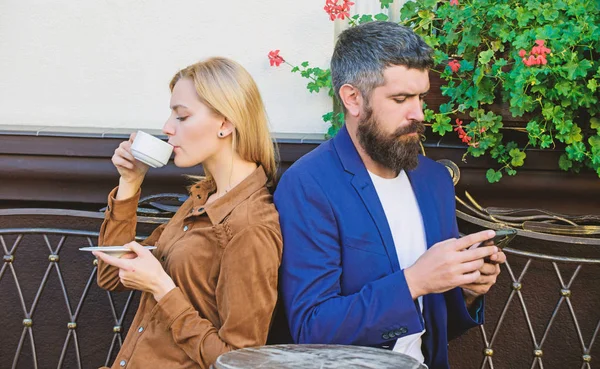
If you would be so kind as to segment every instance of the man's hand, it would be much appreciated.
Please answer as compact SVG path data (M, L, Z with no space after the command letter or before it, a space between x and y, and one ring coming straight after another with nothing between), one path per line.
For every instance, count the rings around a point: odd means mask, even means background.
M119 258L94 250L93 254L104 262L120 269L119 272L120 281L125 287L142 291L152 293L157 302L172 289L176 287L172 279L164 270L162 266L152 253L137 242L132 242L123 245L133 251Z
M463 293L467 307L471 307L472 305L479 296L486 294L489 290L496 282L497 278L500 273L500 264L506 263L506 256L502 251L492 255L487 259L479 270L480 274L479 278L472 283L459 286L463 289Z
M477 281L491 281L493 276L487 275L483 276L482 269L486 272L492 272L488 267L484 268L484 259L488 258L497 262L499 250L496 246L480 246L471 250L467 250L473 244L491 239L496 234L491 230L486 230L457 239L449 239L436 244L429 249L411 266L404 270L406 280L413 299L432 293L442 293L458 286L475 286ZM481 277L487 278L480 280Z

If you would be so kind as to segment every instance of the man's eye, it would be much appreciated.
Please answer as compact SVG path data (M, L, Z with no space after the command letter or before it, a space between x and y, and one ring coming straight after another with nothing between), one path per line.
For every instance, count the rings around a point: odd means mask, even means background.
M176 119L180 121L181 122L185 121L188 117L177 117Z
M406 101L406 99L394 99L395 102L399 104L400 104Z

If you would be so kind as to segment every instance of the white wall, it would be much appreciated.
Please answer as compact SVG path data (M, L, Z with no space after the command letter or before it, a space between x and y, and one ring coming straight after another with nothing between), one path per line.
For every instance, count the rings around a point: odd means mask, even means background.
M168 81L178 69L208 56L221 55L235 59L247 68L255 78L262 92L271 121L272 132L322 133L328 126L321 121L321 115L330 110L331 102L325 93L311 96L305 88L306 81L297 74L291 74L288 67L270 68L266 54L273 49L281 49L281 55L291 62L310 61L318 66L327 67L333 44L333 24L323 10L325 0L173 0L1 0L0 5L0 125L24 125L159 129L169 114Z

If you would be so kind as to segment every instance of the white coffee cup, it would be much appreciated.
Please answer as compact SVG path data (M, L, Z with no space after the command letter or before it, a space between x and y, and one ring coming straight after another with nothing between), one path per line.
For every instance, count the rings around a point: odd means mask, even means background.
M132 155L138 160L154 168L158 168L167 164L173 150L173 146L162 140L147 133L142 131L138 131L131 147Z

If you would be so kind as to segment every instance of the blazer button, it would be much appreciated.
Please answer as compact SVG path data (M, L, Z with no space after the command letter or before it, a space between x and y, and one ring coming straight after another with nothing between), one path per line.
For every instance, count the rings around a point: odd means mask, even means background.
M390 339L389 335L386 333L387 334L383 334L382 337L385 341L386 340Z
M126 363L126 362L127 361L124 360L120 361L119 365L122 367L125 367Z
M186 224L183 228L183 230L185 233L188 229L188 227Z
M409 330L405 327L401 327L399 330L401 334L406 334L408 331Z

